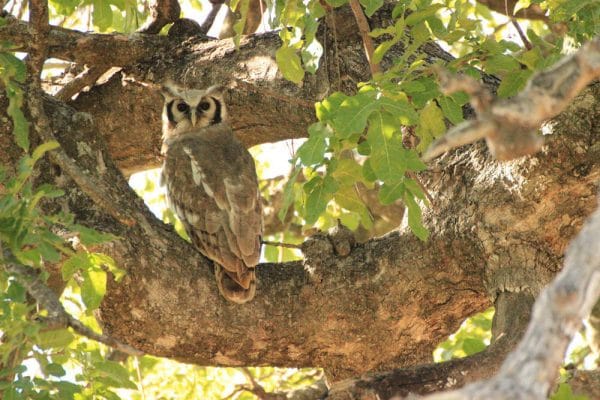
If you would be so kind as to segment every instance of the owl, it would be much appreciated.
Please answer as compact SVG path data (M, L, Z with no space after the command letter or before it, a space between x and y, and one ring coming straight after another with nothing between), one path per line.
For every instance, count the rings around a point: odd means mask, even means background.
M181 88L169 83L163 86L164 95L162 150L164 161L160 182L166 186L168 204L181 221L194 246L204 255L214 262L217 285L222 295L227 299L236 303L245 303L253 298L256 288L255 268L260 258L262 227L262 206L254 160L248 151L236 137L227 123L227 112L221 88L213 86L205 90Z

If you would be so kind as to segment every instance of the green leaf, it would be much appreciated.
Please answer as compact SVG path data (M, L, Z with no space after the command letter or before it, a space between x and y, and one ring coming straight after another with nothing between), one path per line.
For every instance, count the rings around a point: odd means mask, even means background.
M408 95L410 95L412 100L413 105L417 108L421 108L425 106L427 102L439 96L440 92L437 84L432 77L422 77L412 82L419 83L425 89L411 92L405 89Z
M370 17L384 4L383 0L360 0L361 5L362 4L365 9L365 14L369 17Z
M451 96L443 96L438 99L438 103L440 104L443 114L451 123L456 125L464 120L463 116L462 109Z
M365 156L369 155L371 152L371 148L369 143L365 140L361 141L360 141L357 146L357 150L358 154Z
M126 368L117 362L105 360L103 361L95 362L94 365L96 369L92 375L100 381L110 382L110 386L132 389L138 389L136 385L130 380L130 373Z
M92 17L94 25L98 27L99 31L103 32L110 28L112 24L113 14L108 1L104 0L93 0L93 6Z
M411 26L416 24L424 20L429 17L433 16L439 9L444 8L444 5L440 4L433 4L426 8L421 10L410 13L406 18L406 25Z
M26 302L26 295L25 297L26 292L24 288L16 281L12 280L9 284L8 288L5 294L5 299L10 300L17 302Z
M499 97L504 98L511 97L517 94L524 88L533 72L529 70L522 70L515 73L505 76L502 80L498 88L497 93Z
M357 182L363 180L362 173L362 166L358 164L354 158L344 158L338 160L337 167L333 172L332 175L336 181L342 186L353 186Z
M561 383L558 388L556 392L549 398L552 400L588 400L588 396L576 395L574 394L570 385L565 383Z
M249 7L249 0L239 0L233 7L233 2L231 3L234 10L238 13L239 17L235 23L233 27L233 31L235 32L234 41L236 48L239 48L241 37L243 33L244 28L246 24Z
M380 64L383 59L383 58L390 48L397 44L399 40L400 39L396 37L393 39L382 42L374 51L373 54L373 63L376 64Z
M438 106L433 102L431 102L423 108L419 114L419 123L415 132L416 134L421 140L417 148L420 151L425 150L432 142L436 138L440 137L446 130L442 112Z
M309 139L301 145L296 154L304 165L308 166L323 163L325 152L327 148L326 137L330 135L330 131L326 125L320 122L312 124L308 129L309 133Z
M29 124L20 108L20 104L9 95L9 104L7 108L7 113L11 118L13 122L13 133L15 137L15 140L18 146L27 152L29 149Z
M463 345L462 347L466 355L470 355L478 353L482 351L487 347L483 340L479 339L471 338L465 338L463 341Z
M298 167L294 167L292 175L289 178L285 185L283 193L283 200L281 208L278 213L278 218L282 221L284 221L287 213L290 206L294 200L294 186L297 178L302 169Z
M106 272L100 269L88 269L82 271L81 276L82 274L83 281L81 284L81 294L83 302L90 311L98 308L105 294L106 290L107 276Z
M44 260L53 263L55 263L59 262L61 258L61 254L51 245L45 242L42 242L38 244L37 249L38 247L40 253Z
M384 205L388 205L403 197L405 190L403 179L393 183L385 183L380 187L378 195L379 201Z
M375 182L377 179L377 177L371 166L370 159L366 159L364 163L363 162L362 174L366 181L369 182Z
M384 97L380 99L379 98L379 102L384 109L393 115L399 120L401 124L407 126L416 124L418 121L418 114L407 100L403 99L396 99L388 97Z
M388 113L376 112L369 120L369 127L367 139L372 149L372 152L369 158L370 164L377 178L385 182L397 182L402 179L407 169L407 155L408 151L403 146L401 136L397 134L398 128L397 124L393 116Z
M338 133L343 138L347 138L356 133L362 133L366 127L367 121L371 113L379 108L378 102L367 93L358 93L357 95L347 98L341 103L338 111L336 117L333 122L334 127Z
M297 84L303 81L305 72L301 64L301 60L294 48L281 45L283 46L276 51L276 61L284 77L289 80Z
M81 393L82 387L70 382L60 381L53 384L59 389L60 393L60 399L70 400L74 399L74 394Z
M326 0L327 3L334 7L339 7L348 3L348 0Z
M69 226L71 231L79 233L79 238L83 244L87 246L91 246L109 242L118 239L118 237L109 233L100 232L100 231L77 224L73 224Z
M334 119L342 103L350 97L340 92L335 92L320 102L315 103L315 108L316 114L318 119L323 122L330 121Z
M69 280L77 271L82 270L88 269L92 267L92 262L89 257L89 253L82 251L72 256L64 262L61 267L61 271L62 277L65 282Z
M520 64L514 57L502 54L498 54L488 58L484 63L486 71L491 74L503 76L508 76L516 72L520 71Z
M9 79L13 79L17 82L22 83L25 81L26 75L26 68L24 62L11 53L5 52L0 52L0 65L2 68L0 71L0 75L6 83Z
M335 194L334 199L337 204L347 210L356 213L360 218L360 223L367 229L371 229L373 225L373 219L368 209L359 196L354 186L347 186L338 190ZM354 223L355 229L358 227Z
M54 329L56 330L43 331L38 334L38 340L37 344L43 348L63 348L68 346L75 340L75 336L67 329Z
M305 205L305 214L304 216L306 223L310 225L315 223L320 216L324 213L329 202L333 198L333 194L337 189L337 184L331 176L327 176L323 178L319 176L315 176L311 181L307 182L304 187L307 194Z
M59 364L53 363L48 363L44 368L45 373L53 376L60 377L65 376L66 372L63 367Z
M403 200L407 207L408 213L408 224L414 234L422 241L426 241L429 235L428 230L423 226L422 221L422 217L421 210L419 206L414 199L413 195L410 193L405 191L404 193Z
M113 274L115 281L120 281L126 274L125 270L117 266L117 265L113 258L105 254L97 253L90 253L91 263L97 267L104 267Z
M31 156L34 162L37 162L45 153L49 151L60 147L60 144L56 141L51 141L43 143L42 144L36 147Z

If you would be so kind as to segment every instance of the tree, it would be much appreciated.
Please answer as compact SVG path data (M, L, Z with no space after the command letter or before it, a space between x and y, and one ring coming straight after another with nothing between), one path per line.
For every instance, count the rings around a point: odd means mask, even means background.
M440 391L499 374L485 386L470 386L455 396L542 398L552 392L566 345L598 297L598 217L582 232L555 287L542 296L525 339L500 369L504 356L515 347L525 329L535 297L562 267L565 250L596 206L600 170L598 148L599 84L586 85L599 76L598 5L593 2L511 2L500 8L495 2L363 1L273 3L273 24L283 30L222 40L207 39L205 27L180 18L177 2L156 2L152 20L137 33L85 33L49 25L46 2L29 2L29 23L7 15L1 21L3 84L0 150L7 178L2 185L3 304L2 371L7 389L17 377L20 387L7 393L16 398L48 390L66 397L99 395L112 398L111 386L130 386L126 371L97 350L86 357L85 345L66 351L73 340L71 329L107 343L126 353L162 356L200 365L323 367L332 383L329 398L370 398ZM257 297L247 306L228 304L217 294L210 263L166 225L154 217L122 176L160 164L160 99L155 87L168 78L202 87L218 82L235 86L229 94L232 127L247 145L308 136L292 161L294 169L284 191L270 197L285 225L267 215L270 232L337 225L337 219L363 236L360 243L343 227L311 235L302 245L303 261L261 264ZM492 344L482 353L440 364L431 364L431 351L469 316L494 304L495 310ZM64 376L63 362L93 358L93 368L82 374L94 385L83 387L64 381L23 379L23 350L35 351L46 376ZM91 22L102 32L121 21L123 31L134 18L136 3L92 1ZM512 16L516 6L518 15L539 18L524 34L516 17L506 19L520 35L520 43L484 34L482 22L495 23L490 9ZM50 56L75 63L75 77L52 83L61 89L53 96L40 92L42 66ZM104 336L81 325L94 323L88 312L78 320L66 314L56 295L64 291L66 279L70 291L80 292L85 308L97 309ZM378 238L373 215L393 215L406 209L407 226ZM439 153L484 136L491 152L481 143L453 150L426 165L419 158L434 140ZM56 13L69 17L82 2L51 2ZM590 42L573 56L561 54L565 45ZM248 2L241 1L237 33L242 32ZM27 71L13 54L16 50L28 53ZM543 149L535 132L546 119ZM435 41L451 46L457 58L442 49ZM155 34L173 20L167 36ZM593 397L594 384L579 386ZM120 72L104 75L111 67L120 67Z

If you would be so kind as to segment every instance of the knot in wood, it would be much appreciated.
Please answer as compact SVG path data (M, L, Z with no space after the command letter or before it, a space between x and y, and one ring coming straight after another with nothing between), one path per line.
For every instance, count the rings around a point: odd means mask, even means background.
M329 230L329 238L332 244L336 254L342 257L345 257L349 255L356 242L353 232L343 225L341 224Z
M333 247L327 235L320 232L312 236L302 243L301 248L305 260L309 262L314 259L319 259L321 260L326 258L333 253Z

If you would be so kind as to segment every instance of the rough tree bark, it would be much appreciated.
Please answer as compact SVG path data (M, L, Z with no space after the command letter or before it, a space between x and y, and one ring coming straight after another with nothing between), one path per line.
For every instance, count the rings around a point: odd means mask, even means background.
M306 125L314 120L312 103L335 90L351 91L370 74L349 10L341 9L326 19L320 34L327 50L318 72L297 87L283 79L273 58L279 42L275 34L246 37L237 53L230 42L191 38L181 43L165 37L81 34L52 28L49 55L77 62L109 64L123 68L123 73L81 95L67 105L47 96L44 104L55 136L84 173L104 184L115 208L135 222L129 225L118 222L111 211L97 205L62 169L46 164L39 168L37 180L54 182L68 193L59 203L45 204L48 209L70 209L81 223L118 235L120 239L102 248L129 272L121 284L111 283L100 311L105 332L144 352L203 365L241 365L316 366L325 368L333 380L431 362L431 351L468 316L506 298L508 292L526 292L514 297L515 304L527 304L561 268L564 250L596 203L600 173L600 85L595 84L578 97L569 109L550 123L545 148L535 156L505 163L494 161L481 144L459 149L435 161L421 177L435 200L424 216L432 237L424 244L404 229L353 247L348 256L337 255L330 237L317 235L304 244L305 262L260 265L258 293L253 303L241 306L226 303L218 294L209 261L148 212L142 201L128 187L122 175L158 165L160 100L152 86L169 78L203 87L219 81L236 87L229 94L234 127L247 145L304 136ZM455 367L424 367L411 375L434 383L395 389L384 393L427 392L462 384L492 372L514 339L499 350L491 347L486 358L454 363ZM12 143L10 122L6 114L6 98L1 95L0 159L14 162L20 154ZM28 31L22 22L13 21L0 29L0 36L27 48ZM390 8L384 7L370 22L373 27L388 23ZM447 60L448 55L431 45L423 50ZM504 325L506 330L522 331L522 323Z

